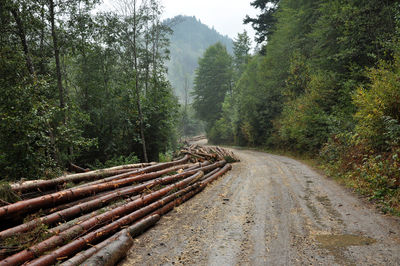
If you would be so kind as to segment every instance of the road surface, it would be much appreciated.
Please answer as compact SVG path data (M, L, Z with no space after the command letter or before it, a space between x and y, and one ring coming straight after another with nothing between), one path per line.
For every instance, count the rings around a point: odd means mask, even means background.
M304 164L290 158L247 150L233 150L242 161L233 165L233 170L212 184L192 199L163 217L157 225L136 239L133 247L121 265L293 265L400 265L400 219L382 215L375 208L333 181L317 173Z

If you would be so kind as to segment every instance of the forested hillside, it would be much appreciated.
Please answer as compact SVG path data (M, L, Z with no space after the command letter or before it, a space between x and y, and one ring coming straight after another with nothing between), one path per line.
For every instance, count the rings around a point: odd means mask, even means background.
M161 10L159 1L121 1L117 12L95 13L99 0L81 1L16 1L6 0L0 2L0 164L1 179L40 178L53 176L73 162L86 166L107 162L124 163L138 161L157 160L159 155L175 144L178 115L178 101L165 75L170 29L160 20Z
M212 46L204 54L196 76L194 105L198 115L207 123L207 134L210 140L217 143L267 147L271 149L290 150L322 159L328 171L373 200L381 202L384 210L400 211L400 141L400 82L398 78L400 66L399 35L399 1L285 0L277 1L256 0L251 3L262 12L257 18L246 17L245 22L252 24L257 33L257 39L264 49L255 55L249 55L246 43L240 35L234 42L234 55L231 60L208 60L209 56L216 58L229 57L224 49ZM217 113L212 116L208 113L210 104L215 105ZM221 80L217 90L207 80ZM220 69L211 73L202 69ZM222 74L227 79L219 79ZM226 96L220 98L220 92Z
M220 42L224 44L230 53L232 53L232 41L228 36L224 36L217 32L214 28L210 28L195 17L187 16L177 16L173 18L165 20L165 22L173 31L170 40L170 59L167 63L168 71L168 79L174 87L176 95L184 102L185 96L185 86L192 90L193 86L194 72L198 65L198 59L210 45Z

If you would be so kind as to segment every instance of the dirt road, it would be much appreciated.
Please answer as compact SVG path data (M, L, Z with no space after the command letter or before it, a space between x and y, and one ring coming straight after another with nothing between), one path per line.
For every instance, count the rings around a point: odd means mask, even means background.
M245 150L233 150L240 157L241 162L234 165L232 171L212 184L197 196L163 217L159 224L138 238L125 261L120 265L178 265L185 264L208 265L400 265L400 219L386 217L348 191L331 180L318 174L303 164L290 158Z

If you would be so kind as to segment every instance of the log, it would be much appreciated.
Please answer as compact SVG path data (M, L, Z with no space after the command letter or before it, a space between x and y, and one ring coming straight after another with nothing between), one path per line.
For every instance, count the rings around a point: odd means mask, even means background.
M219 167L215 169L210 172L204 176L203 177L201 180L202 180L206 179L220 170L221 168L219 168Z
M187 193L188 188L178 190L180 191L174 193L133 212L111 223L85 235L74 240L52 252L49 254L42 256L26 265L51 265L55 263L57 259L67 257L79 250L83 248L88 244L99 238L111 233L125 225L129 224L159 208L169 202L174 200L178 196ZM6 259L8 263L17 261L18 264L27 261L24 255L29 253L25 253L18 256L14 255ZM189 181L197 180L203 176L202 171L200 173L180 182L183 186L187 185ZM34 254L38 255L44 253L43 249L39 250L38 244L36 247L32 247L28 250L32 253L28 260L31 259ZM121 208L121 207L102 215L104 216L109 215L113 215L113 217L120 217L123 213L116 211ZM48 245L52 244L52 248L62 243L55 244L48 241ZM174 184L170 187L178 188L182 188L178 185ZM191 190L193 186L189 186L190 190ZM46 246L42 244L42 249ZM162 190L160 190L154 193L158 193ZM50 248L47 247L48 251ZM2 265L3 260L0 264ZM25 259L23 262L22 259Z
M206 162L200 162L195 164L195 165L184 170L184 172L190 171L198 168L206 166L212 164L208 161L204 161Z
M74 172L79 173L83 173L91 171L89 169L85 169L75 164L71 163L70 163L69 167L71 171L72 170Z
M86 266L96 266L100 265L105 266L111 266L116 265L116 263L126 256L126 254L129 250L133 244L133 239L126 230L123 230L115 240L104 247L91 257L83 263Z
M110 221L116 218L131 212L165 195L174 189L181 189L195 180L197 180L203 176L203 172L199 172L185 179L174 184L172 184L157 191L144 196L143 197L107 212L94 217L80 224L74 226L65 231L51 237L31 247L13 255L0 262L0 266L7 265L19 265L40 255L47 251L64 244L75 237L99 224ZM57 258L65 256L53 252L47 256L42 257L46 257L45 262L49 259L51 254L52 254L51 258L52 264ZM91 233L78 239L87 239L87 236L94 237ZM151 204L141 209L148 208L149 206L155 206ZM132 214L129 215L122 218L132 217ZM74 244L77 240L70 242ZM115 230L112 226L110 230ZM67 248L69 249L70 245L68 244ZM44 261L38 259L41 263ZM115 225L115 222L110 224ZM98 230L94 231L98 233Z
M226 164L224 167L217 172L207 177L201 181L201 183L203 187L207 185L212 182L220 176L224 174L228 171L231 170L232 166L231 164Z
M226 164L223 168L218 170L218 171L211 175L209 175L207 179L202 179L204 180L200 182L186 188L186 189L191 190L190 192L179 198L167 204L158 210L157 210L151 214L159 214L160 216L165 214L170 211L175 207L181 204L189 199L201 191L210 183L231 169L231 165L230 164Z
M87 180L95 179L100 177L104 177L121 174L129 172L133 172L138 169L128 169L122 168L124 169L104 169L87 172L62 176L54 179L48 180L42 180L30 181L20 184L12 184L11 186L14 192L20 193L24 193L33 191L37 190L44 191L56 187L65 183L73 182L76 183Z
M169 162L156 164L151 163L147 164L141 164L129 165L132 166L139 166L150 165L144 168L133 170L127 169L122 166L114 167L107 169L103 169L89 172L70 175L60 177L55 179L49 180L40 180L36 182L31 182L24 184L13 184L12 187L13 191L21 193L39 189L40 190L45 190L56 186L62 184L70 182L76 183L84 180L93 179L100 177L111 176L118 173L118 177L114 177L115 180L135 174L147 173L163 169L180 164L186 162L190 157L186 156L181 159L176 161ZM121 174L121 171L125 172L125 174ZM95 184L101 183L100 181Z
M96 193L112 189L114 189L131 184L135 182L144 181L154 178L172 171L168 169L177 169L181 166L175 166L173 167L155 172L144 174L137 176L121 179L99 184L91 185L80 188L73 188L50 194L40 197L17 202L6 206L0 207L0 218L7 216L9 217L20 212L26 213L41 208L67 201L71 201L77 198L81 198ZM189 167L188 164L184 166Z
M119 180L128 176L140 175L141 174L148 173L161 170L164 169L171 168L171 171L175 171L172 169L179 169L179 166L178 168L174 168L174 166L178 166L181 165L189 160L189 156L185 155L182 159L170 162L162 163L155 165L136 170L137 171L129 172L129 175L125 174L121 175L113 176L99 180L94 181L89 183L78 186L78 188L80 187L84 187L103 183L116 180Z
M146 189L148 189L158 184L166 184L178 179L184 177L194 174L193 171L184 174L174 175L175 176L161 178L142 184L125 188L122 188L115 191L96 198L87 202L84 202L66 209L58 211L37 219L31 221L5 230L0 233L0 240L5 238L21 232L25 232L33 228L38 224L41 223L49 225L62 220L67 220L72 217L74 217L82 213L85 213L94 209L99 208L105 205L111 201L123 197L121 196L131 195L135 193L138 193ZM168 170L163 170L153 173L159 176L168 172L170 168L166 169ZM137 179L142 176L133 177ZM148 176L152 174L150 174L144 174Z
M87 214L82 216L80 216L73 220L64 223L50 229L48 231L53 234L57 234L70 228L75 225L87 220L100 214L107 211L112 210L112 209L123 205L127 203L135 200L139 198L141 196L137 195L136 196L130 197L119 202L110 205Z
M80 199L67 203L52 207L52 208L45 209L43 212L43 214L49 214L63 210L78 205L82 203L88 202L90 201L104 196L110 194L126 189L126 187L122 187L117 189L103 192L98 193L92 196L90 196Z
M102 170L120 170L136 168L142 168L158 164L155 162L151 162L149 163L139 163L133 164L121 165L108 168Z
M98 251L112 242L119 237L120 233L116 233L116 234L100 243L88 249L77 254L70 259L62 263L60 266L76 266L83 265L84 260L85 261ZM161 216L157 214L153 214L135 223L122 231L127 231L130 235L132 237L139 235L147 229L157 223Z

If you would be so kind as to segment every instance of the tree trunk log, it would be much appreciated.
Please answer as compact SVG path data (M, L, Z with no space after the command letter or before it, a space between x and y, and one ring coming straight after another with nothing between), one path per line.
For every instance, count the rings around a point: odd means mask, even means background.
M82 173L68 175L49 180L39 180L35 182L31 182L19 184L15 184L11 185L14 192L24 193L29 191L38 190L46 190L49 188L53 188L59 185L70 182L78 183L78 182L115 175L126 174L121 176L129 176L129 172L136 173L142 173L137 169L124 168L116 167L111 168L98 170ZM142 172L150 172L146 170ZM140 165L148 165L146 164L139 164ZM137 166L138 164L134 164ZM155 164L151 164L150 166ZM138 167L131 167L136 168Z
M91 257L88 260L84 261L83 265L88 266L96 266L100 265L105 266L111 266L116 265L116 263L126 256L126 254L133 244L133 239L126 230L122 230L124 231L120 232L117 238L101 249Z
M87 264L82 262L84 262L97 252L114 241L121 235L121 231L113 236L94 246L86 250L79 253L70 259L62 263L60 266L74 266L85 265ZM129 232L130 236L133 237L139 235L147 229L155 224L160 218L159 214L154 214L147 217L135 223L131 226L123 230ZM125 255L127 254L122 254Z
M66 190L50 194L40 197L17 202L13 204L1 207L0 208L0 218L5 216L9 217L20 212L27 212L41 208L46 207L67 201L71 201L75 199L85 197L91 194L118 188L131 184L135 182L144 181L157 177L166 173L164 169L160 171L154 172L141 175L108 182L99 184L90 185L83 187L79 187ZM188 172L184 174L191 173L192 172Z
M5 230L0 233L0 240L5 238L21 232L25 232L33 228L40 223L48 224L52 224L61 220L67 220L72 217L74 217L82 213L85 213L94 209L100 208L105 205L111 201L123 197L121 196L131 195L135 193L138 193L146 189L149 189L154 186L160 184L167 184L179 179L193 174L193 171L157 179L152 181L147 182L143 184L125 188L118 189L118 190L104 195L96 198L87 202L82 203L60 211L54 212L48 215L14 227ZM159 176L168 172L167 170L163 170L158 172L147 174L144 175L156 174L158 176ZM135 177L136 178L143 177L143 175Z
M74 226L65 231L51 237L27 249L13 255L0 262L0 266L7 265L19 265L40 255L47 251L64 244L75 237L81 234L97 225L101 224L130 213L119 220L123 219L125 226L127 221L133 222L132 217L139 218L141 213L147 214L147 210L153 210L157 204L151 204L139 210L142 211L131 213L131 212L165 195L174 189L180 189L197 180L203 176L203 172L199 172L181 181L163 188L157 191L144 196L143 197L107 212L92 218L80 224ZM66 250L62 249L62 252L52 252L51 254L41 257L41 259L34 260L40 264L50 261L50 264L55 262L60 257L64 257L65 251L69 254L71 248L76 251L74 244L72 244L79 240L75 240L64 246ZM78 248L81 248L81 244L86 244L86 239L91 241L96 238L96 235L100 237L105 232L96 230L96 234L92 232L78 239L81 241ZM106 226L108 230L115 230L116 223L114 222ZM171 196L168 196L157 203L163 205L164 201ZM120 227L121 223L117 225ZM132 216L134 214L137 216Z

